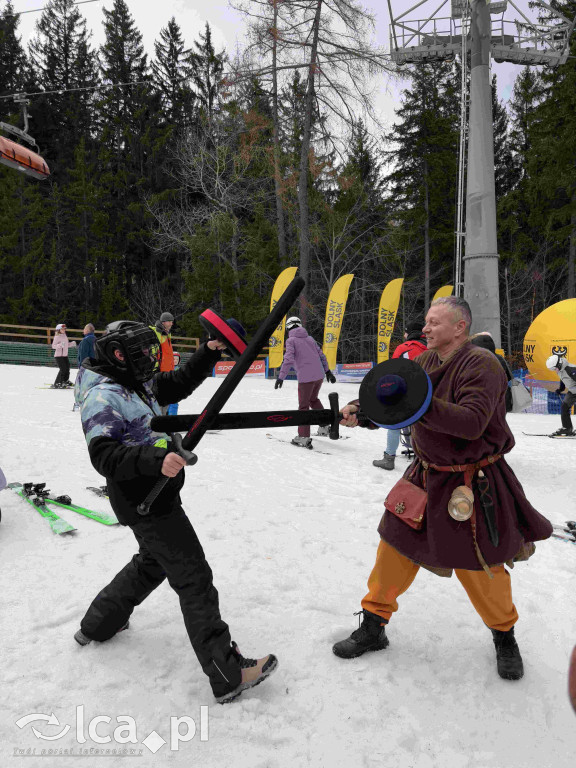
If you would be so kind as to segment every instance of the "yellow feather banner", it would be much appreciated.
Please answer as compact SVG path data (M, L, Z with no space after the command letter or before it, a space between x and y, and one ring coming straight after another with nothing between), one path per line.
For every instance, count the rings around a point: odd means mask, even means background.
M347 274L338 279L333 285L327 302L324 332L323 351L327 359L330 369L334 369L336 365L337 351L342 323L349 291L349 287L355 275Z
M277 326L269 340L269 368L275 368L280 367L283 361L284 349L285 323L286 317L284 316L280 324ZM276 281L272 292L271 303L271 311L295 276L297 271L297 267L289 267L282 271Z
M377 364L389 360L390 346L390 342L393 332L404 278L399 278L391 281L387 284L382 293L380 301L378 317L377 344Z
M439 298L448 297L452 295L453 291L453 285L446 285L439 288L433 298L433 301Z

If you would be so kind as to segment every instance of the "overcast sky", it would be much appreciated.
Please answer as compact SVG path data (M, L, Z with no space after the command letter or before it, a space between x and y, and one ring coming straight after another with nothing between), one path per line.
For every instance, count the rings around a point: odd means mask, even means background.
M237 45L244 47L243 21L239 14L228 6L227 0L126 0L136 24L143 37L146 50L151 58L154 54L154 42L161 28L166 26L170 18L174 16L181 28L187 45L191 45L203 29L207 21L211 26L215 43L218 49L225 48L232 52ZM390 85L383 82L378 89L377 107L384 123L390 125L394 118L394 105L398 103L399 93L403 87L402 82ZM95 46L103 43L102 7L112 7L112 0L84 4L79 7L93 33L92 41ZM376 14L376 41L388 48L389 32L389 16L386 0L363 0L363 5ZM499 94L501 99L507 100L510 96L515 78L520 68L510 64L493 64L493 71L498 76ZM22 13L19 31L25 44L34 33L34 27L40 13ZM44 0L13 0L14 11L23 12L40 8L46 4ZM439 6L439 2L427 2L407 18L423 18L426 11L431 12ZM408 3L404 0L391 0L395 15L399 13L401 8L409 8L414 3ZM441 11L440 16L449 16L449 4ZM520 7L526 7L528 2L520 2ZM507 17L512 17L508 11Z

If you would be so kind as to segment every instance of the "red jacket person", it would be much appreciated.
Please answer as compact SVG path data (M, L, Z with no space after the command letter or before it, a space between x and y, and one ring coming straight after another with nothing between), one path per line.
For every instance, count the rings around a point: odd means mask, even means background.
M421 566L442 576L451 576L454 571L477 612L492 632L496 650L498 674L505 679L517 680L523 676L523 663L514 635L518 614L512 599L511 582L505 563L512 567L515 560L526 560L535 550L533 542L548 538L552 532L552 524L533 508L525 496L521 485L504 457L514 447L514 439L506 421L504 394L508 382L496 356L469 343L471 315L468 303L458 297L445 297L432 302L424 329L429 349L417 358L432 381L433 395L430 408L412 428L412 440L416 458L405 474L415 485L427 489L427 504L420 530L412 528L396 515L386 511L378 528L381 537L375 565L368 581L368 593L362 601L363 620L359 629L333 647L334 654L342 658L356 657L369 650L384 649L388 644L385 627L398 608L397 598L409 588ZM473 491L472 517L459 521L448 514L449 502L464 487L464 496ZM358 406L354 402L343 409L343 424L356 427Z

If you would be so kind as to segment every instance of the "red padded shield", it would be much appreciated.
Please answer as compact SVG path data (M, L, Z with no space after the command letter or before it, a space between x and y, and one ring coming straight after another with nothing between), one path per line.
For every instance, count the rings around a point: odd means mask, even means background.
M211 309L207 309L199 316L199 320L210 335L225 343L230 354L235 361L246 349L247 344L227 323L220 315Z

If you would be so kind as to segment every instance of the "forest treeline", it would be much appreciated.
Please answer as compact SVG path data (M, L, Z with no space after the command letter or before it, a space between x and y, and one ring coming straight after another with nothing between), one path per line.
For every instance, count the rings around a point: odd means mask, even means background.
M125 0L114 0L110 10L103 9L104 44L95 48L80 8L70 0L49 0L26 47L19 36L19 19L9 1L0 13L0 120L23 127L13 94L29 93L30 130L52 171L48 181L35 181L0 165L0 322L78 327L92 321L97 327L124 316L150 322L167 309L177 317L177 334L200 335L198 315L207 306L239 319L251 331L267 313L275 277L287 266L299 266L309 285L298 310L314 335L321 335L329 287L344 273L354 273L340 345L342 361L375 360L376 316L380 294L389 279L406 278L397 326L423 315L426 302L439 286L453 282L460 109L458 60L402 69L405 86L388 127L373 119L373 81L399 75L384 53L370 44L374 19L353 0L336 0L328 6L319 0L245 0L236 6L245 16L248 32L245 51L216 50L208 24L188 42L174 17L159 32L150 58ZM569 62L554 70L521 67L506 108L493 91L503 344L509 352L519 350L531 318L551 303L575 296L576 226L576 45L573 40ZM553 4L568 17L576 15L576 1Z

